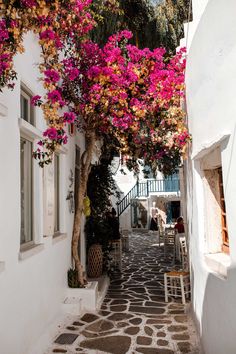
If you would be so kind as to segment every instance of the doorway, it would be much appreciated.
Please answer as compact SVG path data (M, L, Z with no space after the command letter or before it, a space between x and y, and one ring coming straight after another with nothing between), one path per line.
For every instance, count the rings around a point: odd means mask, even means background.
M176 220L180 215L180 210L181 212L180 205L180 201L171 201L166 203L166 208L167 220L167 224L169 224L176 221Z

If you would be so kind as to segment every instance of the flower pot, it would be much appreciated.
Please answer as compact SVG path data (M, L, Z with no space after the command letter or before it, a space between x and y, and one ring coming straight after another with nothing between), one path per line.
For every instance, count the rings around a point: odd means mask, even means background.
M102 246L98 244L94 244L89 248L88 255L88 276L91 278L96 278L101 276L102 275L103 267L103 257Z

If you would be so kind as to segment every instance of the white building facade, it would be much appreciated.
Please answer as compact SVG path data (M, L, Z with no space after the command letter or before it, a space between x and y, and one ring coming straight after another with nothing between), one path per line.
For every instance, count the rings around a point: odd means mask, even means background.
M187 108L189 128L192 135L192 144L189 161L187 165L187 183L188 203L187 207L189 228L191 266L192 276L192 304L195 317L199 329L203 350L207 354L232 354L236 353L235 335L236 331L236 308L235 304L236 294L236 202L235 198L236 192L235 176L236 172L236 108L235 104L236 88L235 82L236 72L236 24L235 20L236 4L235 0L217 0L201 1L195 0L193 4L193 24L189 26L191 38L191 26L196 30L193 39L189 43L189 49L186 74Z
M25 53L16 57L15 62L15 67L18 74L18 79L13 91L7 90L0 94L0 159L1 163L0 188L0 288L1 295L0 308L1 317L0 324L0 352L6 354L26 354L31 352L31 348L36 346L36 342L50 324L57 320L63 312L63 303L65 299L67 288L67 271L71 265L71 239L74 215L71 211L70 201L66 200L69 193L73 196L74 190L74 183L70 173L75 170L76 153L82 153L84 148L84 141L83 136L70 138L67 146L58 153L50 166L44 169L40 168L37 163L32 157L32 151L37 148L37 143L46 127L41 108L33 108L30 104L30 98L34 95L43 93L41 84L38 80L39 73L36 65L40 60L40 50L37 43L37 38L30 34L25 37ZM82 232L81 251L82 262L85 263L85 255L84 238Z
M121 166L115 174L114 179L116 183L117 189L120 193L120 202L118 202L117 198L112 198L113 207L117 208L117 201L118 203L118 212L120 216L120 226L121 230L126 229L130 230L135 229L149 230L152 216L153 210L161 216L163 224L168 224L174 222L180 215L184 215L184 220L186 220L185 210L184 205L186 205L183 178L183 169L180 167L178 172L172 176L168 177L164 177L162 173L158 171L155 179L150 169L146 166L144 167L140 165L140 172L137 177L133 172L128 170L126 166Z

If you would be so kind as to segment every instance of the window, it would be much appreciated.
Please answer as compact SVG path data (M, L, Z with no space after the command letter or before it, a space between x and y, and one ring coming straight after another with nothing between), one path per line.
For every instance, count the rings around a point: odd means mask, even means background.
M199 238L202 237L201 244L201 248L204 249L204 258L206 266L219 277L227 278L228 274L228 270L231 262L229 245L229 234L227 228L227 218L226 214L227 206L225 202L222 169L222 152L225 148L229 139L229 135L225 135L219 140L218 140L213 144L199 152L195 157L196 161L196 182L195 186L196 190L196 199L199 206L197 214L199 229ZM202 185L200 182L202 179Z
M221 217L222 231L221 229L222 235L222 251L226 253L229 253L229 240L227 226L226 213L226 209L224 195L223 183L222 168L219 168L218 170L219 182L220 202L221 212Z
M219 274L220 277L226 278L230 264L229 250L229 241L226 217L226 208L224 196L222 169L219 165L211 169L204 170L204 176L205 208L205 243L206 247L205 260L206 264L215 274ZM213 159L208 162L212 163Z
M33 206L32 183L33 174L32 165L32 154L33 146L32 142L22 137L21 136L20 143L20 182L21 194L20 192L21 200L21 232L20 237L21 235L20 241L21 245L29 245L33 243Z
M170 201L165 203L166 207L166 210L167 224L171 224L171 223L176 221L176 220L180 215L181 208L180 205L180 201Z
M30 126L34 125L34 109L31 105L31 101L32 95L28 89L23 85L21 86L20 101L20 119L27 122L31 125L25 129L21 127L20 148L20 191L21 213L20 241L20 249L24 251L26 249L34 244L35 239L33 223L34 214L33 211L34 207L33 186L33 160L32 156L34 136L29 131Z
M58 233L60 230L60 187L59 183L60 179L60 160L59 155L55 154L54 159L54 233Z
M31 100L33 96L26 88L22 86L21 88L20 103L20 109L21 119L25 120L26 121L32 125L35 125L34 112L34 108L31 104Z
M205 214L206 236L207 253L221 253L219 252L229 253L229 239L227 227L226 207L224 195L222 169L219 165L211 169L205 169L203 181L205 198Z

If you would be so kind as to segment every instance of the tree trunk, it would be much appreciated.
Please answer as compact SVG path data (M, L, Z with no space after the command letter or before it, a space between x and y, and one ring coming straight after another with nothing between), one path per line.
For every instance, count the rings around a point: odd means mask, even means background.
M75 213L73 231L71 249L72 247L72 256L75 264L75 268L78 272L78 278L80 283L82 287L85 285L86 279L84 278L83 269L78 252L78 248L79 244L81 228L81 221L83 210L83 201L86 194L88 177L90 172L92 158L93 152L95 145L96 140L95 131L90 131L85 134L86 144L86 151L82 154L81 159L81 167L79 184L78 193L77 204L75 209Z

